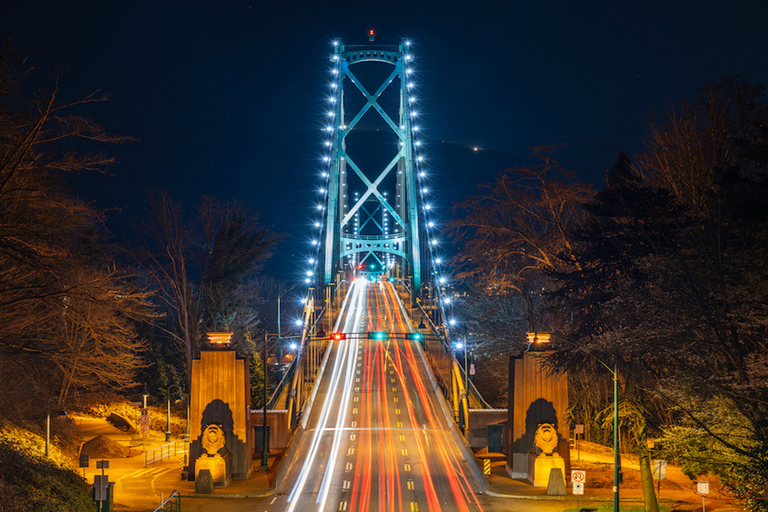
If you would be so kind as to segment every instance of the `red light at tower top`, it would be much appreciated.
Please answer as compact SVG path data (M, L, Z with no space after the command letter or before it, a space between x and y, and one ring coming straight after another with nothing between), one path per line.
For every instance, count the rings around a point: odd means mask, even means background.
M368 34L369 42L374 42L375 40L375 31L372 29L370 29Z

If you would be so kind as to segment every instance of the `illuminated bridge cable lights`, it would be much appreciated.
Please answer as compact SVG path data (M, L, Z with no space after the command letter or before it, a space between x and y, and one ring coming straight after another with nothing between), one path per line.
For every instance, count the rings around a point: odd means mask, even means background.
M421 143L413 138L418 126L412 123L421 118L421 113L411 109L416 103L413 95L415 70L409 44L403 41L398 46L346 46L336 39L331 57L331 93L327 98L324 118L334 120L326 123L323 160L328 166L328 190L324 212L325 221L321 230L322 269L323 283L327 285L334 281L339 271L372 258L390 268L399 267L404 275L410 275L415 296L419 295L423 275L422 262L420 197L416 183L416 166L425 162L425 155L416 152ZM354 161L354 149L346 146L356 144L346 138L364 115L379 116L397 137L397 155L381 170L364 168ZM390 69L380 86L368 83L367 69L356 65L366 62ZM368 223L365 215L372 216L362 205L373 200L379 203L376 221ZM396 192L387 199L387 193L382 187L392 187L387 175L397 178ZM383 92L399 87L399 105L395 105L395 97ZM362 95L365 103L362 107L354 100L348 107L346 97L357 100ZM359 196L353 187L358 181L362 182L363 190ZM380 234L371 233L374 224L381 230Z

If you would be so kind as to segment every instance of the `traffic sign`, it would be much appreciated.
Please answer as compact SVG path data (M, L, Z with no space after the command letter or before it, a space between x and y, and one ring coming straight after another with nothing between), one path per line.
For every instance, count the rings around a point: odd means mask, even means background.
M145 415L141 415L140 420L141 423L144 424L148 424L149 420L149 419L148 415L144 414Z
M469 371L469 375L475 375L476 373L475 366L472 362L470 365Z
M110 483L108 475L94 475L94 481L93 486L95 491L94 496L95 501L107 501L107 489Z
M709 494L709 482L707 481L697 481L697 492L702 495L706 495Z
M584 483L580 482L573 482L573 487L572 494L575 495L583 495L584 493Z
M584 470L572 470L571 475L571 480L574 484L577 483L584 483L586 479L586 471Z
M584 434L584 425L582 424L578 424L576 425L575 426L574 433L577 434Z

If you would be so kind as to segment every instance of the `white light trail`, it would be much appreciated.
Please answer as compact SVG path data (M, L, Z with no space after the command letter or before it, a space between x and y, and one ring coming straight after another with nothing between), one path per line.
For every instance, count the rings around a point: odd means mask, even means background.
M318 495L317 502L321 503L319 510L323 509L328 493L330 477L334 469L336 456L340 442L340 433L343 429L354 370L354 357L357 351L358 341L346 340L339 341L338 356L335 360L328 392L322 406L317 428L314 433L309 452L296 483L288 497L289 506L286 510L290 512L294 511L300 494L303 490L310 473L315 466L315 461L322 436L327 432L332 431L336 432L330 457L326 469L320 494ZM342 317L346 318L344 332L352 332L360 317L365 311L363 307L365 296L366 280L359 280L352 283L349 291L342 304L341 311L345 310L348 301L350 301L350 312L345 315L340 314L333 331L338 332ZM337 425L331 428L327 427L331 402L336 395L341 375L340 368L347 364L341 407L337 419ZM354 310L354 315L350 314Z

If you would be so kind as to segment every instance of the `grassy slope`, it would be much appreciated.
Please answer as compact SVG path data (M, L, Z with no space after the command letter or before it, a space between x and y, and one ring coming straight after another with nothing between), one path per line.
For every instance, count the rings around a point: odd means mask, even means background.
M45 439L22 428L6 423L0 430L0 494L0 512L32 511L54 511L69 512L93 510L93 501L91 495L91 489L72 467L71 463L58 449L52 448L50 459L44 456Z

